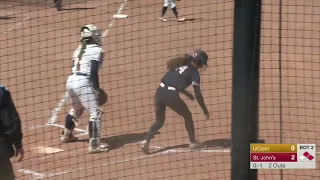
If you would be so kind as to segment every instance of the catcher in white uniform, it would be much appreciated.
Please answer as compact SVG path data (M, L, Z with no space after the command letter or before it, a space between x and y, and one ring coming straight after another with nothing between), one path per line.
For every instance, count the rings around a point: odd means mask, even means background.
M61 140L64 143L77 141L79 139L73 135L73 130L77 124L77 119L81 117L84 110L88 110L90 117L88 126L89 134L89 153L95 153L109 150L108 149L108 144L100 144L100 132L101 126L102 110L100 106L106 102L106 97L102 104L100 101L102 96L107 97L105 92L99 87L98 71L102 64L103 60L103 50L101 47L101 32L95 25L86 25L81 28L81 45L74 51L73 60L72 75L69 76L66 85L68 94L72 101L72 107L65 119L65 128L62 133Z
M176 0L164 0L164 4L162 8L161 17L159 19L165 22L167 21L166 17L165 19L164 16L169 6L170 4L171 6L171 8L176 18L179 22L185 21L185 18L180 18L178 17L178 13L176 5Z

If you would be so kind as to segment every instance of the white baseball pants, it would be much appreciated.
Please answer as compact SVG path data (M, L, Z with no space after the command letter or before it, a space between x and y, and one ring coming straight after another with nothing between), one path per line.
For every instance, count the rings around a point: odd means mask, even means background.
M176 6L176 0L165 0L164 3L164 7L168 7L169 5L170 4L171 4L171 8L177 7Z
M88 111L90 115L90 121L94 122L95 126L97 127L93 128L93 129L98 132L90 132L93 134L98 137L91 137L94 138L100 138L101 121L102 115L102 111L100 107L98 105L98 101L90 80L88 76L75 75L71 75L68 79L66 84L68 93L70 98L71 98L72 103L72 107L70 111L69 112L70 115L76 118L80 118L85 108Z

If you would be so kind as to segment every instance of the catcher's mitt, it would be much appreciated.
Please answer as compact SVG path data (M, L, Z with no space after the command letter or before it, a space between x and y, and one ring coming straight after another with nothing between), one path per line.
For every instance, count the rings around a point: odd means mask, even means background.
M108 99L108 95L103 89L99 88L96 93L97 93L98 103L99 106L101 106L107 103Z

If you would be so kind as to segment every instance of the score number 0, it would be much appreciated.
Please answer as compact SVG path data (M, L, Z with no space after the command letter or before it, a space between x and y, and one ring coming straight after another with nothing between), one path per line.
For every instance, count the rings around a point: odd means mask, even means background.
M295 155L291 155L291 160L294 161L295 161ZM291 146L291 151L295 151L295 146Z

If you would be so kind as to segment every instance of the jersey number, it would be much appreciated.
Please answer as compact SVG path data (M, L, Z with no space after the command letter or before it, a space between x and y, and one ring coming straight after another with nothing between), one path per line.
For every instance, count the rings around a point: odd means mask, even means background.
M179 71L180 75L181 74L187 69L188 69L188 66L182 66L178 68L175 70Z

